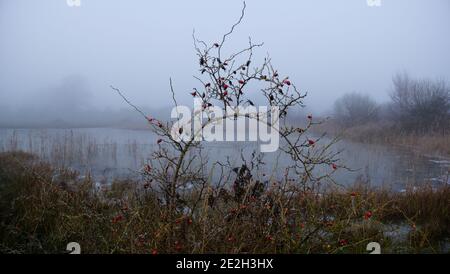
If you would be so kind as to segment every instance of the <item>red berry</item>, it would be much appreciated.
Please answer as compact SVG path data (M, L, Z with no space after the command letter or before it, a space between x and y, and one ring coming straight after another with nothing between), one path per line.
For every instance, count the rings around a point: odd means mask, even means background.
M151 254L153 255L157 255L158 253L157 249L152 249Z
M162 139L158 139L157 142L157 144L160 144L162 141Z
M196 96L196 92L194 91L195 92L191 92L191 94L194 98Z
M337 165L333 163L332 165L331 165L333 170L336 170L337 169Z
M223 84L223 88L226 89L229 87L227 84Z
M123 220L123 215L118 215L114 217L113 216L112 223L114 224L119 222Z
M291 85L291 82L289 80L285 80L282 82L289 86Z
M239 80L239 82L238 80L239 84L243 85L245 82L244 80Z
M315 143L315 141L313 140L308 140L309 145L314 145Z
M365 219L367 220L372 217L372 212L371 211L367 211L364 216Z
M223 95L226 96L228 95L228 92L226 91L224 91Z

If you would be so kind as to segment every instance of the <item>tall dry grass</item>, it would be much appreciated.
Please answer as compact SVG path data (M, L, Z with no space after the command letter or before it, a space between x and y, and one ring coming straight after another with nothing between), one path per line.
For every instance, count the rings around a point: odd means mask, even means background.
M178 211L174 221L169 218L168 208L158 194L140 181L115 181L111 185L97 186L89 176L82 179L74 172L56 169L33 156L22 152L0 153L0 198L1 208L0 249L2 253L61 253L65 251L66 244L73 241L80 243L83 253L365 253L366 244L375 240L381 244L383 252L443 252L450 233L450 190L448 186L437 189L426 187L409 190L405 193L370 189L361 184L349 189L328 189L318 193L298 188L293 184L282 186L281 182L274 181L265 187L255 183L247 185L237 200L236 188L227 187L216 189L212 184L205 190L208 194L198 201L199 193L193 190ZM392 237L391 225L395 225L404 234Z
M333 135L337 135L350 140L363 143L371 143L392 146L397 146L404 148L422 155L437 156L448 158L450 155L450 134L447 132L438 132L416 133L403 131L388 124L379 122L365 123L367 124L346 128L340 127L336 122L336 121L332 119L316 127L315 131L320 133L325 132L329 133Z

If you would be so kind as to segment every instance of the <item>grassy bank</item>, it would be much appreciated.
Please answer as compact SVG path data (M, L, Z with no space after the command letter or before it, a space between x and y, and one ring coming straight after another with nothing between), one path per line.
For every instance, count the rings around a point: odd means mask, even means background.
M1 253L64 253L67 243L74 241L80 243L83 253L366 253L366 244L373 241L380 242L383 253L428 252L445 252L445 245L450 235L450 188L446 186L436 190L427 186L402 193L379 189L369 189L362 184L348 189L328 189L319 193L278 182L270 182L267 187L256 189L256 184L248 184L242 197L231 186L218 189L211 185L199 192L193 191L178 209L176 215L172 216L158 193L145 183L136 181L117 181L107 186L96 186L90 177L79 177L75 172L55 169L30 154L16 152L0 154L0 200L1 206L0 249Z
M450 158L450 134L446 132L411 133L397 129L392 126L381 123L369 123L362 125L345 128L340 126L333 120L328 120L328 121L318 126L315 130L317 132L327 132L333 135L341 136L345 139L351 140L357 142L371 144L378 144L392 146L397 146L417 153L423 155L442 157L446 158Z

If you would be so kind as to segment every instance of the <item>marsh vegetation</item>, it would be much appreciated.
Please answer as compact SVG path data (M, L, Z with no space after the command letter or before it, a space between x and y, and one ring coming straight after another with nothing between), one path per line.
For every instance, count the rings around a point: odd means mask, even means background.
M308 93L274 66L269 55L258 59L256 52L264 45L249 38L245 47L236 51L227 48L228 42L244 17L245 1L240 17L225 34L215 41L206 42L191 34L198 63L197 86L186 93L200 104L200 109L183 125L168 119L160 112L149 113L128 98L126 90L114 85L109 88L145 125L145 130L128 129L126 120L121 129L102 126L85 107L83 99L76 96L49 113L55 127L27 128L6 127L0 130L0 253L63 253L68 242L79 242L83 253L364 253L369 242L379 242L383 253L449 253L450 221L450 92L445 81L412 79L406 73L394 76L390 102L380 105L368 96L357 93L348 94L337 100L329 118L303 112ZM207 142L193 134L178 138L191 130L198 117L200 132L227 121L257 121L279 137L279 149L275 152L259 152L260 142ZM75 102L88 128L65 127L58 119ZM266 111L249 114L236 113L231 117L215 115L213 109L218 107L222 111L255 105L275 107L278 112ZM169 93L174 107L179 106L175 87L169 79Z

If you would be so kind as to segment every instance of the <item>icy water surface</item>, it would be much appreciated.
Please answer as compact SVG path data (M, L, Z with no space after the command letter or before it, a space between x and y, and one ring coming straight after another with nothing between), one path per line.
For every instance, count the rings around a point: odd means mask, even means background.
M0 129L0 151L6 151L19 149L34 153L55 165L74 168L82 173L89 171L97 178L110 179L114 177L126 177L137 175L137 171L141 168L156 147L156 138L150 131L144 130L117 129L107 128L87 128L85 129ZM410 152L378 145L371 145L341 141L333 149L338 150L344 149L339 157L343 163L355 171L351 172L341 169L334 174L335 180L342 184L350 184L362 177L373 185L383 185L392 186L399 190L410 184L420 185L429 181L435 185L450 183L449 177L450 161L444 159L432 158L415 155ZM224 142L208 143L204 142L203 154L212 162L229 158L231 163L237 166L241 164L241 151L247 156L254 150L258 150L259 144L248 142ZM289 159L279 152L264 154L265 167L261 167L261 173L282 175L283 167L289 165Z

